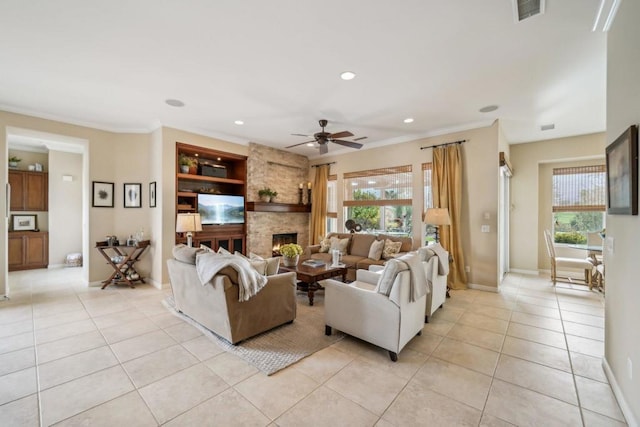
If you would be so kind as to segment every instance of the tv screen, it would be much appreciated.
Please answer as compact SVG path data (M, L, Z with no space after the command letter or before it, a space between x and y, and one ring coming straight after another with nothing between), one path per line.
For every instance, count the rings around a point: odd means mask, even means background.
M242 224L245 222L244 207L244 196L208 194L198 194L198 211L201 216L201 220L202 224Z

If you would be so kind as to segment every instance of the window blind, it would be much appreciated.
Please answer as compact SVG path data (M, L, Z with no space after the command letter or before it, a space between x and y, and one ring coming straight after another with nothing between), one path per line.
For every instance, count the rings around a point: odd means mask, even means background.
M605 165L593 165L589 166L558 168L553 168L553 195L552 208L553 212L599 211L605 211L606 207L606 169Z
M412 165L401 166L344 173L344 197L343 206L347 207L352 206L379 206L402 205L411 205L413 196L412 171Z
M329 175L327 185L327 216L331 218L337 218L337 175Z

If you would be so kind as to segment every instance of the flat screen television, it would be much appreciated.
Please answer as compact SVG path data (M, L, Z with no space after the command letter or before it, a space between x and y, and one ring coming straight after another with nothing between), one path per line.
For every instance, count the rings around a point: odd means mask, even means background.
M201 217L201 221L203 225L224 224L243 224L245 221L244 206L244 197L235 195L202 194L198 194L198 211Z

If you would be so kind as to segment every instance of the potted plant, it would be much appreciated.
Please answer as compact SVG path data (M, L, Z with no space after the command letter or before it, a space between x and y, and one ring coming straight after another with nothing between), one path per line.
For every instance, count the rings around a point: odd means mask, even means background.
M11 156L8 160L9 167L13 168L17 168L18 167L18 163L23 159L21 159L15 156Z
M303 253L303 249L300 245L293 243L283 244L279 249L280 253L283 257L283 261L284 265L289 267L297 265L299 259L299 255Z
M276 197L278 193L274 191L267 187L264 188L258 191L258 194L261 200L265 202L270 202Z
M179 162L181 173L188 173L197 174L197 160L191 157L190 157L183 153L179 154Z

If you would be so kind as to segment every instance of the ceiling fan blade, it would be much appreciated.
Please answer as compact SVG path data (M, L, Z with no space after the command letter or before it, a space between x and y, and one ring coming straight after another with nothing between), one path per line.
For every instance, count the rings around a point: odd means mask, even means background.
M303 134L297 133L293 133L290 135L295 136L310 137L312 137L312 135Z
M363 137L354 138L354 141L357 141L369 138L367 136L363 136Z
M309 141L307 141L299 143L289 146L285 147L286 149L291 148L305 144L312 142L316 142L313 140Z
M351 132L347 131L341 131L343 132L334 133L330 135L330 138L342 138L354 136Z
M362 144L354 142L341 140L332 140L332 142L348 147L359 149L363 146Z
M324 154L328 153L328 146L327 144L323 144L321 145L320 146L320 154Z

